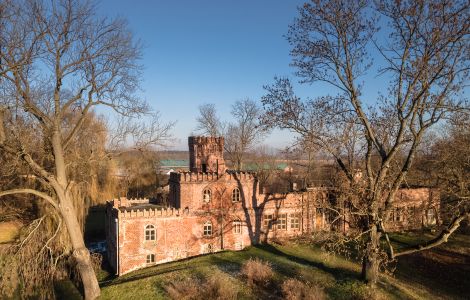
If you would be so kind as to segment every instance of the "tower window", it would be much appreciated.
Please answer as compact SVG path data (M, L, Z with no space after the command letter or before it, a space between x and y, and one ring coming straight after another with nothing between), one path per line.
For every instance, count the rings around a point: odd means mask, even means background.
M154 226L152 225L146 225L145 228L145 240L148 241L155 241L156 239L156 231Z
M203 201L207 203L209 203L211 200L211 190L209 189L205 189L203 192Z
M232 202L239 202L240 200L240 190L237 188L235 188L232 192Z
M204 223L203 230L203 235L206 236L211 236L212 234L212 223L209 221L208 221Z

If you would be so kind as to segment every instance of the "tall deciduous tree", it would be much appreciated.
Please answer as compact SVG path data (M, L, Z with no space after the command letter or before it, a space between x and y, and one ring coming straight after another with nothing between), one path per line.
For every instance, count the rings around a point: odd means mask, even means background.
M216 109L214 104L205 104L199 107L199 111L200 115L196 118L198 124L196 129L211 136L216 136L223 135L225 138L225 150L237 170L241 170L245 154L254 146L256 142L261 140L266 133L266 128L259 125L259 118L261 115L261 109L258 103L248 98L237 101L232 105L231 113L233 117L233 121L229 122L222 122L217 115Z
M89 114L96 105L106 106L117 113L128 116L136 116L148 111L147 105L134 96L140 77L140 66L137 62L141 54L140 47L127 27L125 20L101 18L95 14L96 8L89 1L67 0L48 1L32 0L2 2L0 13L0 80L1 89L0 150L12 157L19 157L27 167L32 178L36 178L38 182L37 188L22 188L0 191L0 196L16 194L31 194L45 201L51 209L57 211L67 230L74 259L83 284L86 299L94 299L101 294L84 241L73 197L71 175L71 146L78 137L87 138L80 134ZM35 155L39 149L48 155L44 156Z
M303 83L321 83L329 85L336 94L304 101L297 97L288 78L276 79L275 84L266 87L267 95L262 99L266 112L264 120L267 124L293 130L303 139L321 148L332 155L348 180L350 189L359 201L353 210L363 218L362 235L368 238L363 254L363 276L366 281L375 283L378 277L380 256L383 251L380 240L383 235L387 236L387 229L384 224L394 204L396 194L411 168L416 152L428 129L445 118L449 112L465 104L459 101L462 89L468 79L469 61L469 30L470 22L468 1L435 0L431 1L373 1L312 0L299 8L299 16L290 27L287 38L292 47L291 53L297 72ZM382 76L387 84L381 95L373 99L365 98L363 90L368 83L363 76L372 73ZM457 228L464 215L460 214L453 220L442 234L422 247L426 249L446 240L449 234ZM389 244L389 256L394 257L416 251L419 247L395 253ZM371 61L373 54L377 56L376 62ZM359 168L362 180L357 180ZM384 24L383 29L378 28L376 24ZM347 156L355 158L348 163Z
M196 130L201 131L205 134L212 136L221 136L224 130L224 125L218 116L216 109L214 104L207 103L209 104L204 104L199 107L199 115L196 119L197 125Z

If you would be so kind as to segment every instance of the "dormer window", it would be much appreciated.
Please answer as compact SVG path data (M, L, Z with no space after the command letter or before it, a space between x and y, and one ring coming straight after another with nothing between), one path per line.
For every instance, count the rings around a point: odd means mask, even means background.
M203 200L205 203L209 203L211 200L211 190L209 189L204 189L203 194Z

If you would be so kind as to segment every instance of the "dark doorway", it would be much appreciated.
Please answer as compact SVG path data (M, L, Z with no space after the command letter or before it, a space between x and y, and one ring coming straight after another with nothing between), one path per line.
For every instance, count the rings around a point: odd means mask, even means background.
M202 172L205 172L203 173L207 172L207 165L206 164L202 164Z

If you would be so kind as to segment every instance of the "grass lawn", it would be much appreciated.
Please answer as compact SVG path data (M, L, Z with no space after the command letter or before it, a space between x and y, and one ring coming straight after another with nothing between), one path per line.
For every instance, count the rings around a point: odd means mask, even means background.
M317 247L301 244L290 243L283 245L265 245L252 247L240 252L229 251L156 266L133 272L118 278L112 278L105 273L101 273L102 299L169 299L164 287L170 283L190 277L206 278L214 273L227 279L236 290L239 299L281 299L280 286L285 279L295 277L304 282L322 287L330 299L368 299L372 292L358 280L360 272L360 265L340 257L326 254ZM393 276L383 276L374 295L379 299L466 299L470 293L469 265L470 257L470 238L466 236L456 236L446 245L433 250L401 258L397 264L397 270ZM251 257L257 257L270 262L275 272L273 281L268 287L252 288L240 274L241 264ZM394 235L395 242L402 245L416 241L416 237L405 235Z

